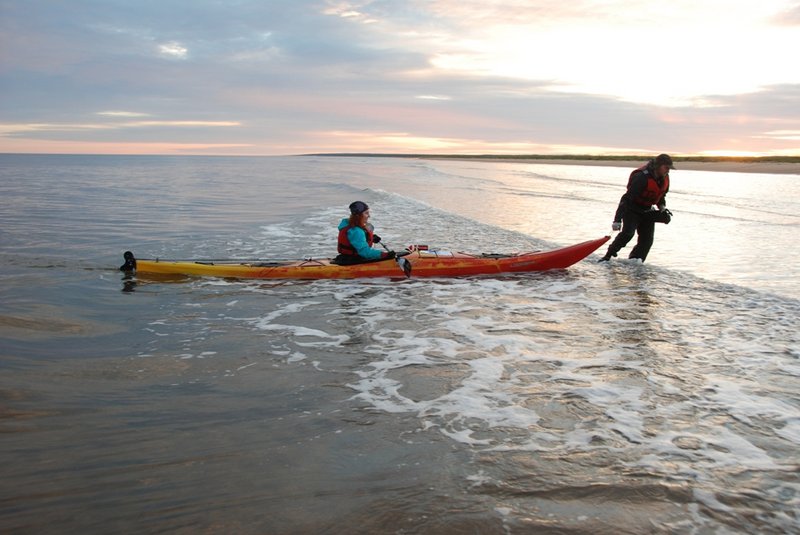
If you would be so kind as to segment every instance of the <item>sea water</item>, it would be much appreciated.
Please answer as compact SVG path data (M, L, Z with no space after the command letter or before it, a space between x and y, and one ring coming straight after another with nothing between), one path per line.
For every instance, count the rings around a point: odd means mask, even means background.
M16 533L541 533L784 533L800 531L800 378L799 176L674 171L668 201L675 219L657 227L655 243L646 264L624 259L632 244L607 265L596 254L565 271L449 279L391 279L340 281L240 281L205 278L129 279L116 270L126 249L143 258L302 258L334 255L336 226L354 199L368 202L377 232L392 249L414 244L471 252L507 252L548 249L606 235L630 169L493 162L430 161L396 158L265 158L0 155L0 519L0 531Z

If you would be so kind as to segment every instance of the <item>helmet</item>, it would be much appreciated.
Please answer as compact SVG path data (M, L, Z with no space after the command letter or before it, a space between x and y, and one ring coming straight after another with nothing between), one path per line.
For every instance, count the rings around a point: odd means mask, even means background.
M361 201L355 201L349 205L350 212L354 215L358 215L365 212L370 209L367 204Z

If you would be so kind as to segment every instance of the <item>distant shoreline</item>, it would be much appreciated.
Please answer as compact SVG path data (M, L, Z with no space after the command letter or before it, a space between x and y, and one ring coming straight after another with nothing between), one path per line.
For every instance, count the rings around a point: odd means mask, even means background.
M675 161L675 172L682 170L723 172L757 173L764 174L800 174L800 163L784 162L766 162L712 161ZM645 163L648 159L636 160L556 159L528 159L522 158L516 159L455 157L446 159L461 161L475 161L538 164L568 165L614 167L635 168ZM425 157L419 157L419 159L444 159L436 157L431 158Z
M654 156L627 156L623 157L605 156L575 156L553 157L534 155L530 156L520 155L503 156L485 155L445 155L399 154L349 153L330 153L326 154L310 154L306 156L331 156L405 158L425 160L446 160L480 162L567 165L636 168ZM674 157L676 172L683 170L775 174L800 174L800 157Z
M282 155L282 157L350 157L373 158L399 158L423 160L445 160L479 162L563 165L637 168L655 155L598 156L592 155L466 155L382 153L304 153L306 154ZM736 157L674 156L676 170L749 173L768 174L791 174L800 175L800 156L746 157ZM272 157L267 155L191 154L95 154L73 153L4 153L0 152L0 156L95 156L112 157L116 156L145 157L161 156L166 157Z

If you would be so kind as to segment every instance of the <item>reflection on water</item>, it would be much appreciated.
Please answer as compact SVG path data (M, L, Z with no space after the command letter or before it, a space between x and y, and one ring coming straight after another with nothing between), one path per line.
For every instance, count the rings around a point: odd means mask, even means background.
M674 216L670 225L657 225L654 245L647 263L710 279L800 298L800 289L786 282L786 268L800 262L800 249L797 245L797 234L800 227L800 182L797 175L765 175L746 173L720 173L677 170L671 174L671 184L667 202ZM626 168L528 164L442 161L423 162L435 178L436 188L425 188L412 176L392 186L392 191L401 191L455 213L560 244L570 243L609 232L614 212L631 170Z
M122 292L126 293L135 291L137 283L132 273L127 273L122 277L123 285Z

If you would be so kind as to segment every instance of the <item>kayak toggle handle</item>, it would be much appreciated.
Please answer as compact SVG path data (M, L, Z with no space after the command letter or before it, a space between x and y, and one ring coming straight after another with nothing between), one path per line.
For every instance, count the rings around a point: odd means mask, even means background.
M135 257L131 251L126 251L123 255L125 261L123 265L120 266L119 270L121 271L128 272L135 271L137 266Z

